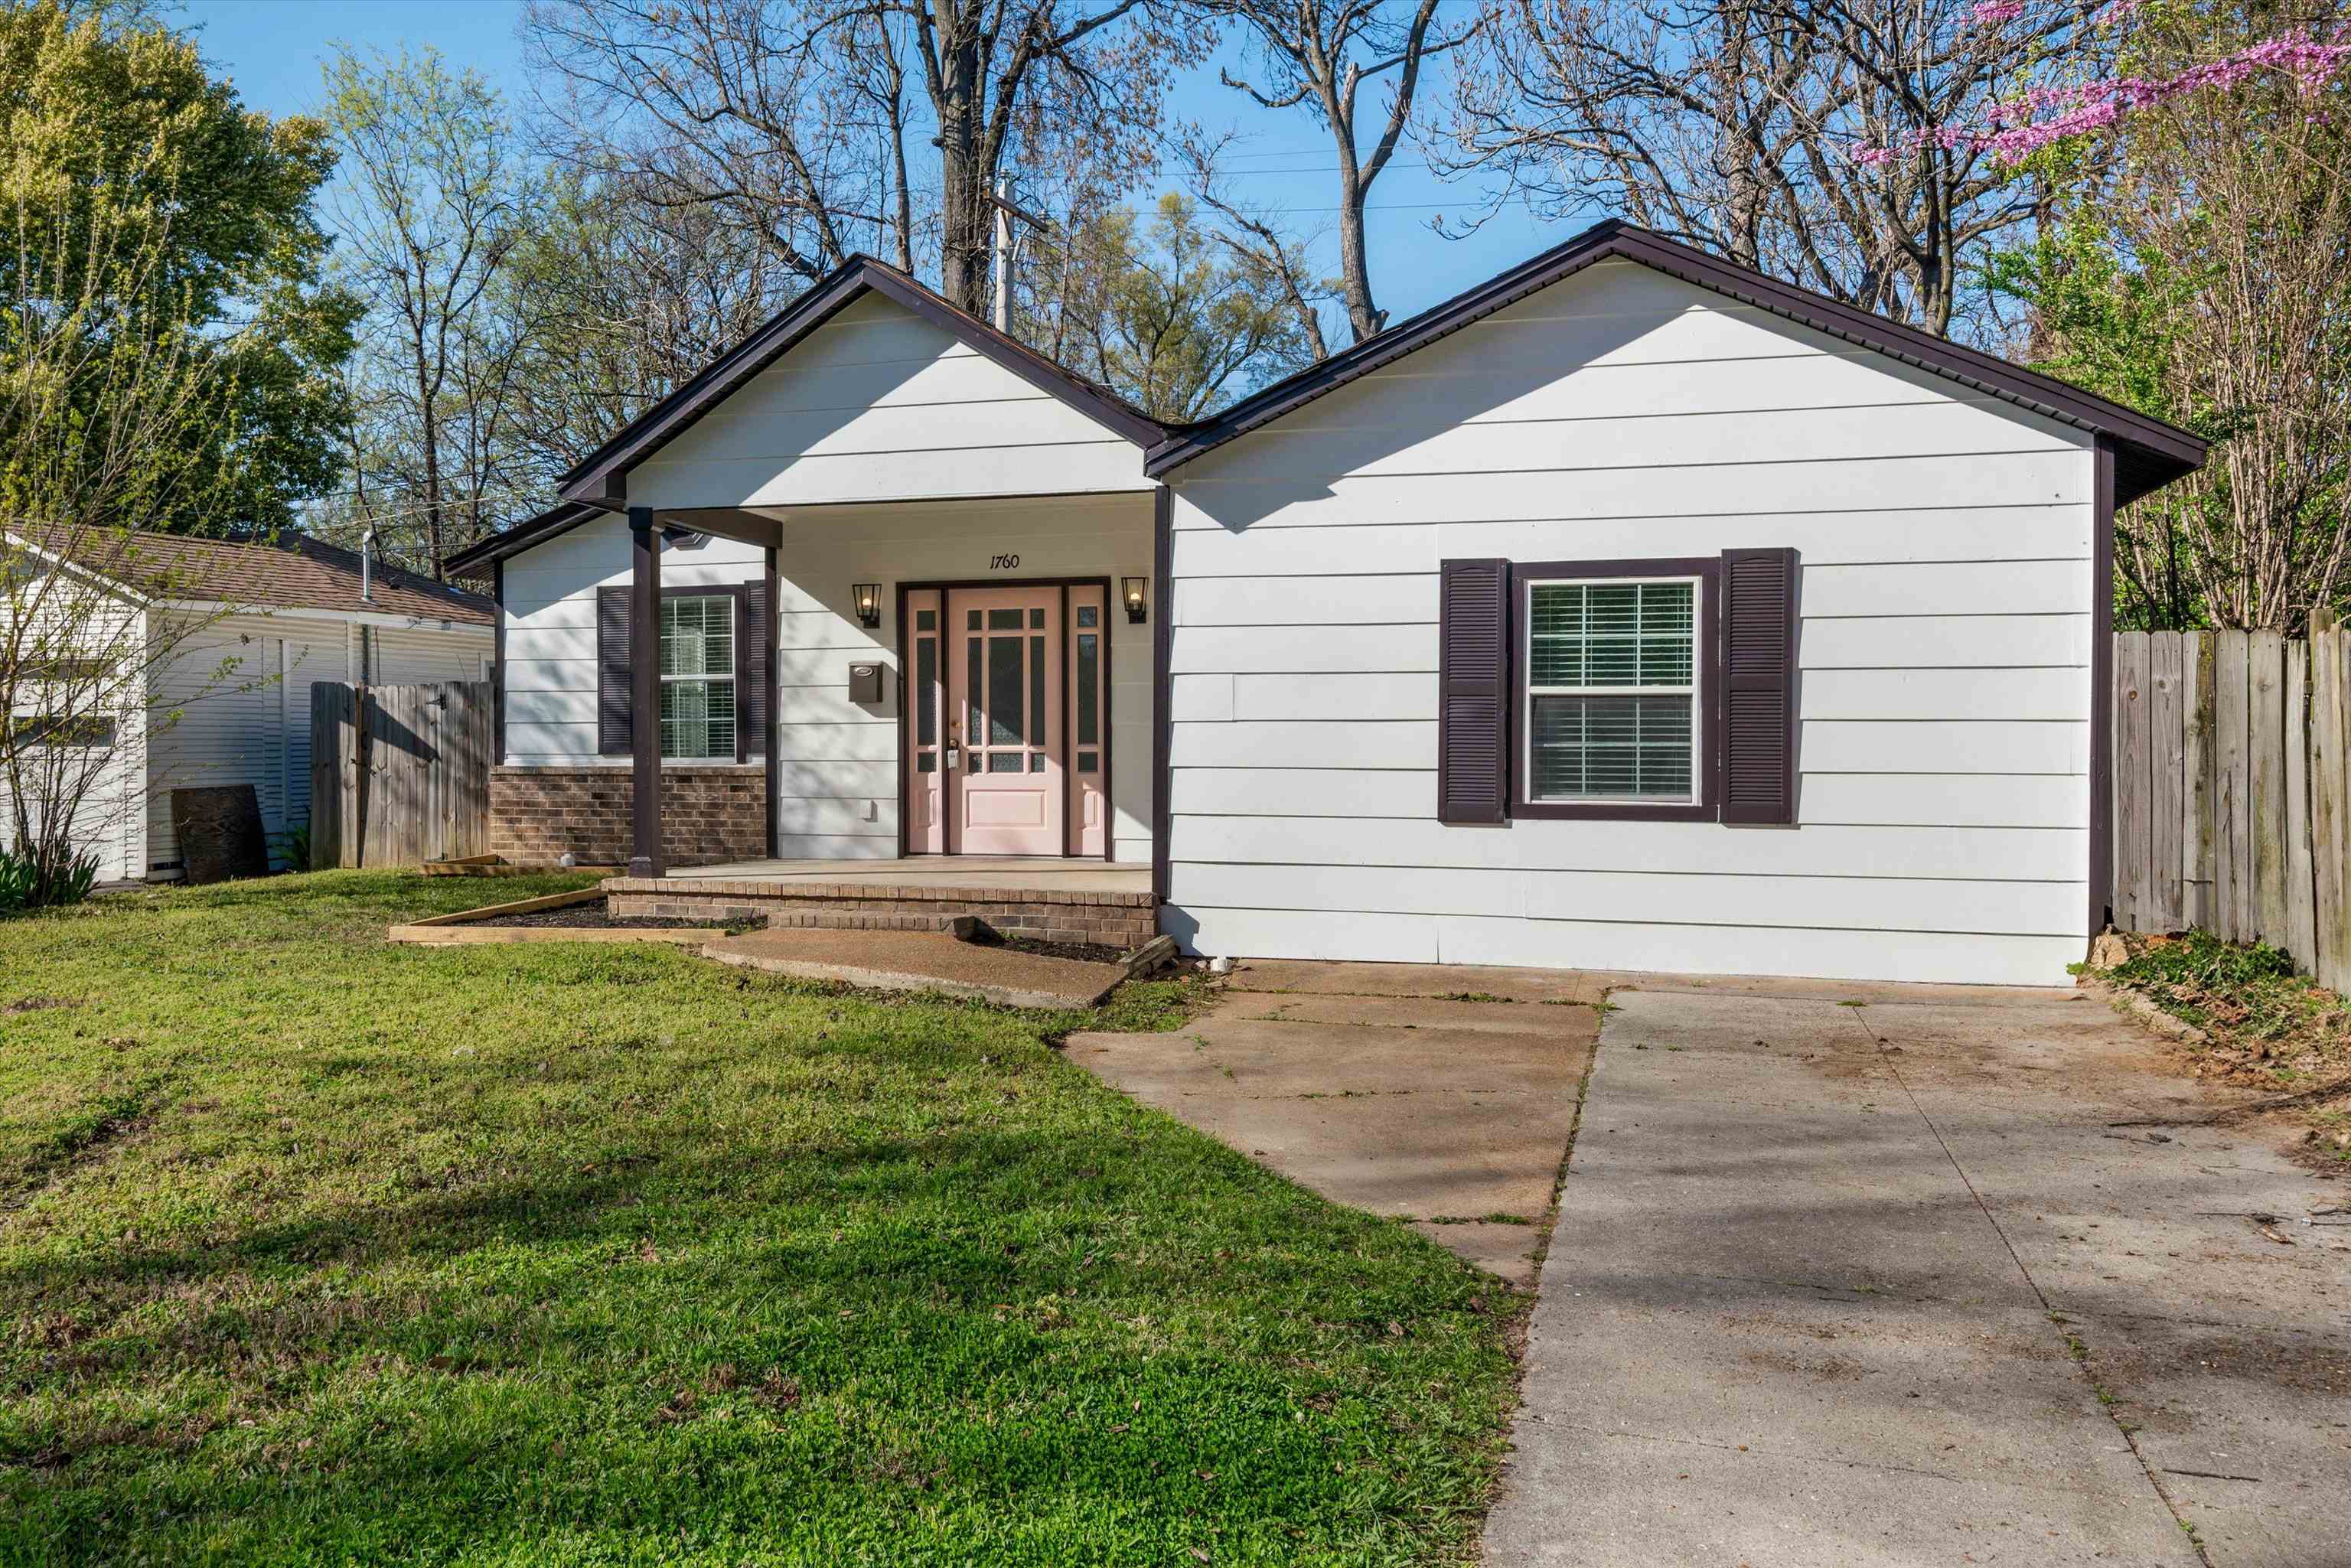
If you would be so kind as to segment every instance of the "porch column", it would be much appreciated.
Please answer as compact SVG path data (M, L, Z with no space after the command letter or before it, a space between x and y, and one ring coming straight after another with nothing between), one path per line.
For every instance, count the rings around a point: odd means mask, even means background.
M627 510L632 545L632 570L630 602L631 727L632 766L632 845L628 874L636 877L660 877L666 873L662 841L660 712L660 533L651 508L632 507Z

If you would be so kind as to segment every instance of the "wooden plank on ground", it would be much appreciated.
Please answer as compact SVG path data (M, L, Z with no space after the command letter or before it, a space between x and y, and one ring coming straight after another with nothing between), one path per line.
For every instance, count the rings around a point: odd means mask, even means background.
M2248 634L2248 706L2251 784L2248 800L2252 865L2255 933L2260 940L2284 949L2290 942L2284 717L2283 639L2281 632L2259 629Z
M2148 929L2168 932L2181 930L2188 921L2183 851L2183 762L2187 726L2182 708L2182 633L2167 632L2149 634L2149 707L2150 784L2149 793L2151 885L2155 903Z
M2116 919L2122 930L2153 930L2150 710L2147 683L2149 654L2147 632L2131 632L2114 635L2113 764L2113 898Z
M2242 631L2216 632L2214 669L2213 820L2215 933L2231 942L2249 939L2254 925L2253 877L2251 853L2250 752L2248 697L2248 637Z

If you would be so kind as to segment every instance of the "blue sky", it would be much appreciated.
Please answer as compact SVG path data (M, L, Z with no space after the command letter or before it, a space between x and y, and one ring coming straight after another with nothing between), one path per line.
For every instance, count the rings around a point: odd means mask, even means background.
M305 0L184 0L176 20L198 32L206 58L235 81L246 104L275 115L308 110L319 98L320 62L337 40L383 50L430 44L453 61L472 66L520 101L530 89L517 34L520 0L363 0L347 5ZM1471 212L1479 205L1476 187L1440 182L1421 166L1421 153L1406 144L1374 188L1366 232L1375 297L1398 319L1465 288L1582 226L1541 224L1520 208L1508 208L1471 238L1451 241L1430 231L1430 219ZM1326 225L1335 194L1334 158L1318 128L1300 112L1267 113L1219 85L1215 62L1179 85L1169 105L1175 117L1241 129L1250 139L1234 166L1240 193L1264 204L1295 209L1291 220L1303 228ZM1360 116L1367 133L1376 122L1377 94L1367 89ZM1336 241L1326 240L1318 257L1325 271L1336 271Z

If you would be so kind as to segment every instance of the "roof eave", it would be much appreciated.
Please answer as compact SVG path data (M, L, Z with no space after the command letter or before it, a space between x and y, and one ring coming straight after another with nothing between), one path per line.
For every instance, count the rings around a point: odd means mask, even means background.
M2089 432L2111 435L2141 457L2141 472L2164 475L2123 498L2133 498L2202 465L2208 444L2194 435L2049 377L1712 257L1699 251L1610 219L1449 300L1244 400L1214 419L1177 433L1146 455L1145 474L1155 478L1603 260L1623 257L1940 375L2007 402Z

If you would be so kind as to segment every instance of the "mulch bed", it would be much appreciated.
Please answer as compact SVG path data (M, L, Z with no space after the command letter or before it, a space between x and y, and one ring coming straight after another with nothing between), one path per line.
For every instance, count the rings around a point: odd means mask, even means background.
M1116 963L1123 957L1123 950L1106 945L1062 943L1019 936L1008 937L982 937L977 939L981 945L997 946L1014 951L1045 956L1100 963Z
M609 913L609 902L592 902L528 913L506 915L467 924L484 926L511 926L581 929L708 929L737 933L758 929L761 923L755 921L696 920L679 917L621 917Z

